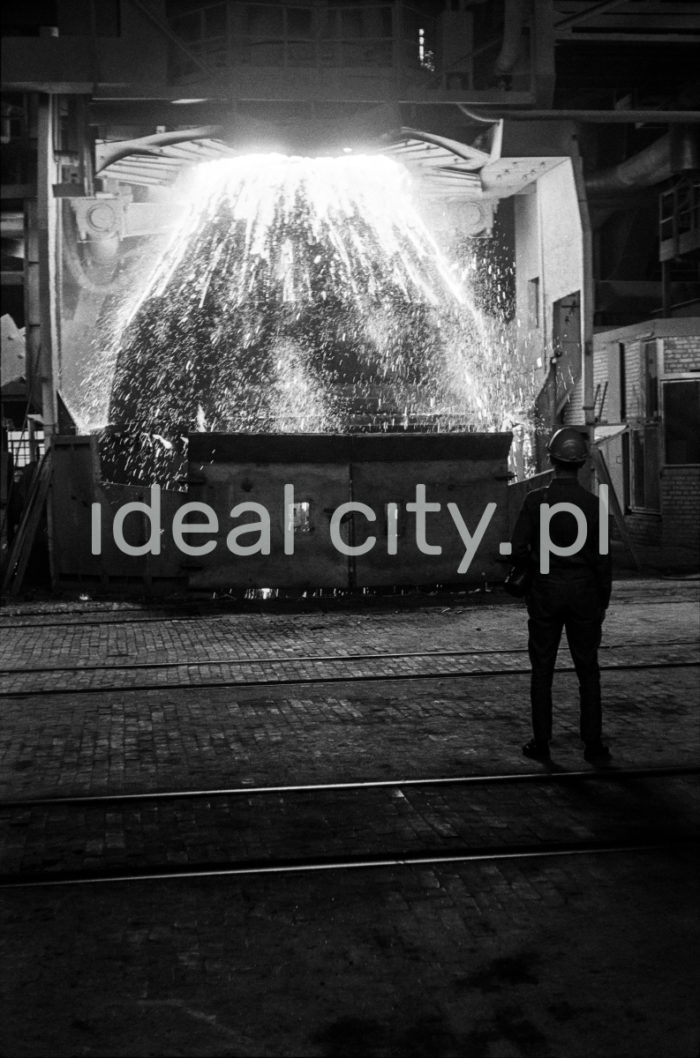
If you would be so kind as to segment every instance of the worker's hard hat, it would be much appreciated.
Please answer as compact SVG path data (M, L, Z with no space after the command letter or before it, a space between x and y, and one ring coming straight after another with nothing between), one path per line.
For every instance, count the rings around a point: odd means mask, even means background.
M565 427L556 431L552 436L548 445L548 450L550 457L562 463L581 464L585 461L588 455L588 448L586 438L578 429L571 427Z

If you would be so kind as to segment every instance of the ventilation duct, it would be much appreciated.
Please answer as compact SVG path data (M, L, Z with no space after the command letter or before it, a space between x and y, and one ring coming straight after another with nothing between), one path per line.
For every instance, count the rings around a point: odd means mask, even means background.
M518 58L524 19L524 4L519 0L506 0L504 11L504 28L501 49L495 61L494 72L496 78L500 80L505 78L512 73Z
M612 167L592 174L586 178L586 186L589 197L616 193L634 188L650 187L663 182L677 173L700 168L700 137L697 128L678 126L633 157Z

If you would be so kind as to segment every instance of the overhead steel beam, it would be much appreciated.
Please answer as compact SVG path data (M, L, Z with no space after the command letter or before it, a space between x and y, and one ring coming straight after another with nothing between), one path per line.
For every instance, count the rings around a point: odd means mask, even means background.
M700 44L700 31L680 32L676 29L669 28L639 32L631 32L621 28L614 30L607 30L603 33L585 30L569 36L563 36L559 38L560 43L567 42L590 42L610 44L615 43L628 43L635 44L644 43L667 44L683 44L690 46Z
M602 13L613 8L618 7L627 2L627 0L602 0L602 2L596 3L585 10L577 12L554 23L554 29L555 33L565 27L570 27L583 21L594 15Z

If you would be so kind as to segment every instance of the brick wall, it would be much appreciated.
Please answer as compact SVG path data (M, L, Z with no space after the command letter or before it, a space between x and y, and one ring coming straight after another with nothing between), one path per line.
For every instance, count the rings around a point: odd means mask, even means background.
M583 409L583 381L580 377L575 385L568 402L564 407L563 421L565 425L581 425L585 424L585 413Z
M593 361L593 381L594 393L598 385L604 386L608 378L608 350L606 346L594 350Z
M700 335L695 336L677 336L663 338L663 364L665 373L688 373L700 370Z
M661 505L663 517L663 547L683 547L700 551L700 466L673 466L665 465L661 474ZM664 337L663 342L663 370L666 375L685 375L700 371L700 334Z
M633 543L646 547L656 547L661 546L662 538L662 522L661 515L634 512L625 514L624 521Z
M665 466L661 475L661 503L663 518L663 545L667 547L680 546L700 550L700 467L688 466L679 467Z
M644 416L645 405L642 378L641 349L641 341L625 343L626 398L627 420L635 419Z
M644 547L682 548L700 551L700 466L662 466L660 481L660 513L637 511L626 512L625 521L633 543ZM644 346L646 341L654 341L654 337L639 338L633 333L621 331L604 340L599 338L595 348L593 368L594 392L599 383L602 389L608 377L608 357L613 342L621 341L625 348L625 379L626 419L633 427L646 417L646 403L644 397ZM656 339L662 350L660 369L661 377L688 375L700 371L700 324L697 334L662 334L670 326L666 324L661 328L661 336ZM655 327L647 324L643 329L654 334ZM604 407L601 421L606 422L608 409ZM566 421L576 422L574 415Z

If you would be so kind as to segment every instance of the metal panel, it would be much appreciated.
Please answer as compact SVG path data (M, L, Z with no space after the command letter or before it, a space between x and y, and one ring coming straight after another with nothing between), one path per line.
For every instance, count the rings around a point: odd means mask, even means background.
M115 514L125 504L137 500L150 505L151 491L143 487L99 483L93 439L81 437L56 438L52 504L55 560L60 582L141 582L174 579L188 575L190 587L204 589L264 587L312 588L472 582L500 573L499 543L508 539L508 518L506 458L510 442L509 434L307 436L197 435L191 446L189 494L161 491L161 555L126 556L114 542L113 525ZM205 502L217 516L218 531L184 538L189 544L216 543L209 555L186 556L173 538L173 519L184 502ZM232 507L245 501L260 504L270 515L270 554L235 555L226 539L233 528L257 519L252 512L231 518ZM342 521L339 535L347 543L359 545L370 532L378 538L371 553L349 558L332 544L329 521L338 507L351 500L366 503L378 517L371 525L359 514ZM466 549L446 504L455 503L472 534L490 501L497 507L468 572L457 574ZM442 546L442 555L424 555L416 544L416 515L406 511L406 504L415 500L417 484L426 485L428 501L441 503L442 511L427 516L427 541ZM144 512L129 514L124 534L131 545L145 544L151 534L150 520ZM292 486L299 515L291 554L285 554L285 486ZM399 504L397 555L387 555L387 503ZM101 514L100 554L92 554L91 508L98 501ZM238 541L245 546L258 537L250 533Z
M150 505L151 492L145 487L98 483L95 438L59 436L53 440L54 468L51 493L54 564L58 582L139 582L147 584L153 580L175 580L183 577L182 555L175 546L171 532L175 512L187 499L184 493L161 491L161 554L138 556L125 555L116 545L113 534L114 516L124 504L139 500ZM133 513L128 516L124 531L127 542L136 545L146 542L150 534L150 524L144 513ZM101 516L100 553L93 554L91 511L93 503L99 503Z
M272 462L214 462L201 466L190 462L192 477L187 500L204 502L216 512L220 531L205 538L216 540L216 548L209 554L186 560L190 588L207 589L280 587L285 588L347 587L349 582L349 561L332 546L329 531L330 517L334 510L350 497L349 466L344 462L309 462L297 463L276 461ZM226 537L236 525L258 520L255 515L245 514L232 520L230 513L235 504L254 502L263 505L270 517L270 554L235 555L228 549ZM294 537L294 554L284 554L285 484L294 486L294 503L309 505L308 524L300 526ZM279 459L281 451L276 445L296 439L276 437L273 454ZM252 544L255 538L253 534L239 542L244 545Z
M196 475L208 463L224 463L236 465L244 463L280 464L349 462L351 437L345 435L329 434L293 434L193 433L188 435L188 454L190 470Z
M91 505L94 500L94 453L90 438L58 436L53 440L54 462L51 492L53 551L56 572L59 580L67 575L98 578L101 574L102 566L101 558L91 553Z
M355 545L363 543L371 534L377 537L372 551L355 559L355 582L357 586L408 584L412 585L473 583L485 576L490 579L502 573L499 543L508 540L508 514L506 468L503 459L483 459L377 463L371 462L352 464L353 500L367 504L377 515L377 522L370 523L361 514L353 515ZM463 573L457 572L465 554L465 546L447 505L456 504L470 534L474 534L487 507L493 501L496 506L469 568ZM406 511L406 504L415 501L418 484L426 485L426 502L441 504L441 510L427 513L425 520L427 544L443 548L441 555L423 554L417 543L417 514ZM387 554L388 523L386 506L390 501L398 504L396 555Z
M285 434L201 433L188 434L189 465L196 474L199 467L212 462L250 462L271 463L393 461L481 460L485 459L506 460L512 439L512 433L393 433L344 435L334 434Z
M512 434L452 434L264 435L199 433L189 435L189 500L203 502L216 512L220 523L214 551L188 561L189 585L194 588L291 587L300 588L472 582L500 572L498 545L507 538L507 460ZM230 520L229 513L238 502L259 502L270 514L270 555L234 556L227 547L226 535L239 520ZM371 528L360 513L344 518L340 525L341 540L357 547L373 531L378 541L369 554L348 558L331 542L330 521L338 506L351 500L368 504L378 515ZM442 503L442 512L429 516L428 541L444 548L440 556L422 554L416 543L416 516L405 511L405 504L415 500L417 483L428 486L428 500ZM489 501L497 505L470 569L464 574L457 573L466 549L446 504L456 502L470 532L474 532ZM308 503L309 526L300 526L294 537L294 555L284 555L284 485L293 485L295 503ZM397 556L387 554L386 504L396 501L401 507ZM241 520L255 520L253 513Z
M127 503L138 502L152 507L152 494L149 487L107 483L96 485L94 500L100 503L102 528L101 537L102 555L101 570L107 578L138 579L146 581L184 578L183 556L174 543L171 530L176 512L188 499L184 493L160 490L160 554L136 556L124 554L114 541L113 522L118 510ZM128 543L138 546L146 543L151 533L151 523L146 514L137 511L129 514L124 526L124 536Z

